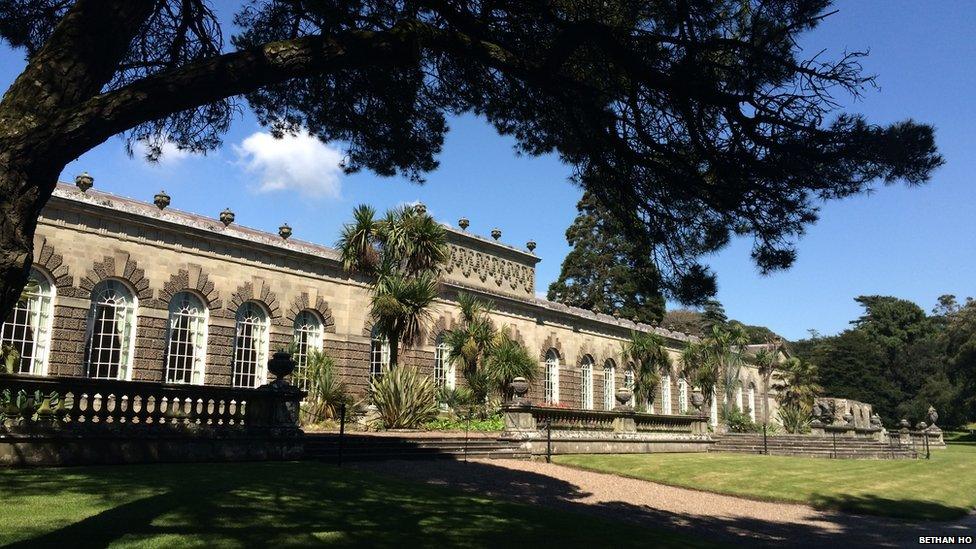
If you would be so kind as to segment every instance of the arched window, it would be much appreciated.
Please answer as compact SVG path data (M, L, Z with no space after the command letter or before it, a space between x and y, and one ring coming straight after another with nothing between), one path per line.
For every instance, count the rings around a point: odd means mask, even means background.
M735 396L736 400L736 407L739 412L744 412L744 401L743 388L741 382L736 382L736 392Z
M756 410L757 406L756 399L756 387L754 383L750 382L748 389L748 400L749 416L751 421L756 422Z
M136 325L137 299L125 284L118 280L108 279L97 284L92 292L92 303L89 317L87 375L92 378L115 379L129 379Z
M443 332L437 338L435 350L434 377L437 385L450 389L454 389L456 385L456 374L454 362L449 359L450 350L445 340Z
M688 382L683 378L679 378L678 383L678 410L681 415L688 411Z
M586 354L581 361L580 373L581 377L580 387L581 393L581 407L584 409L593 409L593 358Z
M615 364L612 359L607 359L604 364L604 368L603 372L604 376L603 385L603 390L604 410L612 410L614 406L615 394Z
M374 377L382 375L384 368L388 367L390 363L390 348L388 340L380 334L378 330L374 328L371 333L370 377Z
M323 348L323 325L318 314L309 310L304 310L294 317L294 350L293 359L296 365L293 377L297 386L303 390L308 390L309 384L307 374L309 351L321 352Z
M233 387L255 387L264 382L266 378L267 361L269 341L269 321L267 313L260 305L254 302L245 302L239 308L236 315L236 330L233 372Z
M545 392L544 397L547 404L559 403L559 357L555 349L551 349L546 353L545 376Z
M661 398L662 414L672 414L671 387L671 381L670 374L666 373L661 378Z
M42 375L47 373L47 362L51 339L55 290L48 277L36 269L31 269L29 280L16 305L0 328L0 344L11 347L18 353L19 361L15 368L15 372L29 374Z
M208 310L200 298L189 292L180 292L173 296L169 305L169 326L166 367L166 381L172 383L186 383L203 384L206 353Z

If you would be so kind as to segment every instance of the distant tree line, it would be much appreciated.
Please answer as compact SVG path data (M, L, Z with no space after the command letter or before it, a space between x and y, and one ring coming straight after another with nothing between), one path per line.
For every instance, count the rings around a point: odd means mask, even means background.
M888 426L905 417L914 423L923 419L930 404L938 410L940 427L960 426L976 418L976 301L969 297L962 304L952 295L942 295L930 315L913 302L892 296L859 296L855 299L864 309L864 314L852 322L852 327L834 336L824 337L812 331L810 338L794 342L790 346L793 353L818 365L825 395L856 399L872 404Z

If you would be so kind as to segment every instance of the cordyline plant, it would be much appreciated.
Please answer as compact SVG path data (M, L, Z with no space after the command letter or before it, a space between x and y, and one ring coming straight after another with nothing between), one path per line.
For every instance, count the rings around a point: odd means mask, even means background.
M661 274L663 290L680 300L698 302L715 292L714 276L700 259L726 246L734 235L752 237L752 257L763 272L790 267L795 259L795 239L817 218L820 202L869 192L877 182L923 184L943 161L935 146L932 127L908 120L880 126L840 109L840 95L857 98L875 81L862 73L860 52L806 56L807 34L831 13L829 0L614 0L557 2L471 1L363 1L251 0L233 8L207 0L0 0L0 39L25 53L26 63L0 100L0 318L6 318L29 274L38 217L66 164L114 136L122 134L130 151L141 140L151 161L159 158L168 143L191 153L215 149L245 103L275 136L302 131L345 147L345 168L420 181L436 167L451 116L475 112L501 133L512 136L520 154L554 154L573 167L573 180L600 201Z
M389 210L383 219L375 220L375 210L367 205L360 205L354 211L352 223L344 225L337 246L345 269L365 275L371 286L371 315L374 321L374 328L390 345L390 369L398 365L400 344L410 347L420 342L424 337L431 318L430 308L438 296L439 282L439 268L447 258L446 234L444 227L436 222L424 211L415 207L402 207Z
M622 355L633 362L635 368L633 392L636 406L641 407L647 407L653 403L655 387L661 382L661 372L670 372L672 368L672 361L667 351L664 338L655 333L639 332L633 331L630 339L622 344Z
M732 408L735 391L740 381L740 374L744 361L745 348L748 343L748 335L741 324L735 321L722 324L715 324L699 341L689 343L682 353L682 365L686 377L701 390L707 403L713 397L715 388L720 388L722 392L720 402L721 418L728 417Z

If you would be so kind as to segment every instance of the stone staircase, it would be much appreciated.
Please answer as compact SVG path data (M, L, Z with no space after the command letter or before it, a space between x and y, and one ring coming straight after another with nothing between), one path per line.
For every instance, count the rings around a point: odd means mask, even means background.
M778 435L767 437L768 455L845 459L914 459L918 457L917 451L909 446L900 445L896 442L892 444L871 439L861 438L801 435ZM741 453L748 454L764 454L763 434L741 433L731 433L723 435L713 435L715 443L709 447L709 452Z
M521 448L520 443L498 440L495 435L471 434L466 441L463 433L346 433L342 442L342 462L363 461L426 459L530 459L530 454ZM307 433L305 437L305 459L328 461L334 462L339 460L340 440L338 433Z

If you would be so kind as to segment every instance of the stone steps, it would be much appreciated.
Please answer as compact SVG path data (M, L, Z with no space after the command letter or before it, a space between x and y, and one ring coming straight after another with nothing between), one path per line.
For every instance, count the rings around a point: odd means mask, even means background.
M709 448L709 452L718 452L752 454L764 454L786 456L845 459L915 459L918 453L910 447L890 444L868 439L821 437L805 435L785 435L769 436L764 446L762 435L752 434L729 434L712 436L716 443Z
M493 438L479 437L466 439L456 436L429 436L405 434L401 436L357 434L346 435L341 443L343 461L366 461L412 459L529 459L530 455L520 447L518 443L502 441ZM305 442L305 459L329 461L339 460L340 440L338 434L307 434Z

